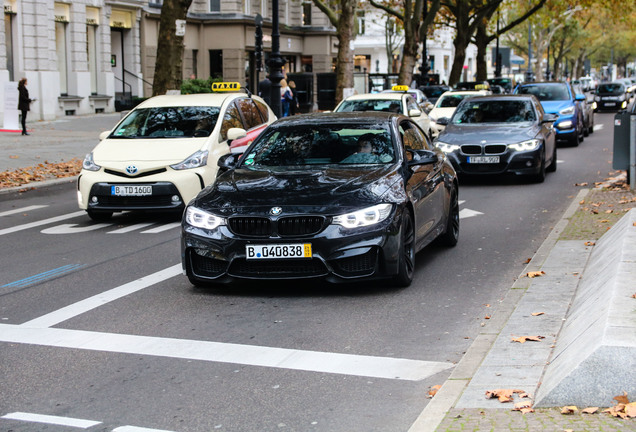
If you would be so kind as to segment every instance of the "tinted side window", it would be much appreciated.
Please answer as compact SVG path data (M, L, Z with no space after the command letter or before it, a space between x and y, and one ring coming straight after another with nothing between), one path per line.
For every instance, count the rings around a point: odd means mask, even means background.
M407 97L407 110L409 111L414 109L415 110L420 110L420 108L417 104L415 100L411 97Z
M402 137L404 147L416 150L424 150L429 149L424 133L416 126L413 123L405 121L400 124L400 133Z
M228 107L223 117L221 128L221 133L219 139L221 141L227 140L227 131L231 128L244 128L238 109L234 101Z
M248 98L237 99L237 104L243 116L245 123L245 129L251 129L260 125L263 123L260 112L253 100Z
M260 112L263 119L263 122L266 123L269 119L269 114L268 107L263 103L259 101L253 101L255 102L257 107Z

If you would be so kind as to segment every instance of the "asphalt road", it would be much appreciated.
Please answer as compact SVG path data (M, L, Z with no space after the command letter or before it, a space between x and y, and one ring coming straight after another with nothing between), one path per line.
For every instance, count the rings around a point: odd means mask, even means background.
M194 289L180 270L178 221L168 216L119 215L103 225L92 221L77 208L73 182L19 194L0 195L0 378L0 431L34 431L41 427L53 432L72 430L105 431L407 431L429 401L426 396L430 387L444 382L478 333L481 325L512 284L578 192L577 183L602 181L611 170L613 114L596 114L596 131L577 148L559 147L558 168L543 184L529 184L515 178L461 182L460 193L462 215L459 245L451 249L431 246L418 254L415 279L411 287L397 290L381 283L344 285L298 282L283 283L261 282L210 290Z

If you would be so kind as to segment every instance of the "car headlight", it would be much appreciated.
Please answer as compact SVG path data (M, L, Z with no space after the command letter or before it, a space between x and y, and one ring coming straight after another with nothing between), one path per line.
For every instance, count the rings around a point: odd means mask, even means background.
M459 145L450 144L439 141L435 143L436 146L445 153L451 153L460 149Z
M171 169L180 170L191 169L203 166L207 164L208 152L207 150L205 151L198 151L193 154L178 164L170 165Z
M555 125L559 129L568 129L573 127L573 122L569 120L561 122Z
M573 114L575 109L574 106L570 106L570 107L565 108L558 112L562 115L569 115Z
M222 225L225 225L225 221L224 218L219 217L207 212L192 206L188 206L186 210L185 217L185 221L190 225L194 227L212 230Z
M88 153L85 157L82 165L83 169L85 169L89 171L97 171L101 169L101 166L98 165L94 162L92 153Z
M540 146L541 142L539 139L533 139L517 143L509 144L508 143L508 148L513 149L519 151L529 151L537 149Z
M391 214L392 204L384 204L381 204L357 211L336 216L333 219L333 224L337 224L347 228L353 228L372 225L383 221Z

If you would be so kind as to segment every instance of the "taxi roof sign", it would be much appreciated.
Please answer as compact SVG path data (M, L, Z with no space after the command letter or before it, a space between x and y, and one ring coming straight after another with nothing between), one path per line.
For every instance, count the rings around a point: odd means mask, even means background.
M240 89L240 83L236 82L214 82L211 87L212 91L216 91L220 92L227 91L239 91Z
M409 89L410 88L406 85L394 85L393 87L392 85L392 90L395 91L408 91Z

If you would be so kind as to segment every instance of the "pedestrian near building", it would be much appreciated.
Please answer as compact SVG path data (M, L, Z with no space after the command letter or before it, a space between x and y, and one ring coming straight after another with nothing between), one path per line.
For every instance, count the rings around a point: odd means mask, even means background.
M286 80L282 79L280 82L281 86L281 107L282 117L286 117L290 115L290 106L293 99L293 95L291 90Z
M36 99L30 99L28 89L26 88L27 80L26 78L22 78L19 82L18 86L19 96L18 108L21 112L22 118L21 117L22 131L22 135L29 135L26 128L26 121L27 113L30 109L30 104Z
M290 115L294 115L298 112L299 108L299 102L297 96L296 86L294 81L290 79L289 83L289 87L291 91L292 95L292 99L290 102Z
M263 98L267 105L271 105L271 83L270 79L266 76L263 80L259 82L258 87L258 95Z

